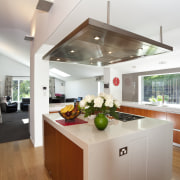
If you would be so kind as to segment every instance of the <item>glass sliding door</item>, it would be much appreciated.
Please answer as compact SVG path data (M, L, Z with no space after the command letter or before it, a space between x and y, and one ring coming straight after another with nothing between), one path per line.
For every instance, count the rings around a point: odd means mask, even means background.
M22 98L30 98L30 83L29 78L15 77L13 79L13 86L12 101L21 102L22 100Z

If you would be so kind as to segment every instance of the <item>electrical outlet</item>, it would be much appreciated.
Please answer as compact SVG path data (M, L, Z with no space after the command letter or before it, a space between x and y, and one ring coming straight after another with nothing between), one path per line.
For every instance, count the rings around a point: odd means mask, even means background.
M127 145L126 147L120 148L119 151L119 156L122 156L128 153L128 150Z

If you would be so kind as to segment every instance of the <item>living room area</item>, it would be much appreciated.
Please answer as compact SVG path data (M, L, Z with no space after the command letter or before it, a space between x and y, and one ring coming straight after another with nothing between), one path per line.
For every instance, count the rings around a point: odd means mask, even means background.
M29 118L28 107L30 103L30 86L29 67L21 63L19 63L12 58L8 57L0 52L1 67L0 65L0 109L1 113L0 118L0 143L8 142L17 140L26 139L30 137L29 130Z

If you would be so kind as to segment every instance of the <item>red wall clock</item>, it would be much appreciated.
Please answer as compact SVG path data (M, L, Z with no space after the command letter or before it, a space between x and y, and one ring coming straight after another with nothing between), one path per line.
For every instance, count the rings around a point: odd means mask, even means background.
M113 82L114 86L118 86L120 82L119 78L118 77L114 77L113 80Z

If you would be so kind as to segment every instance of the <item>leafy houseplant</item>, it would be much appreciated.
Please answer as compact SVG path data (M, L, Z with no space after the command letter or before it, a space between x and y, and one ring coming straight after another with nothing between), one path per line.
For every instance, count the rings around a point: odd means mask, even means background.
M83 111L85 115L83 116L87 117L93 114L95 114L102 113L106 115L108 114L116 118L117 118L117 113L115 112L120 106L120 104L118 100L112 99L114 98L110 95L104 93L100 93L99 96L95 97L94 95L87 95L84 99L80 101L80 106L82 113Z

